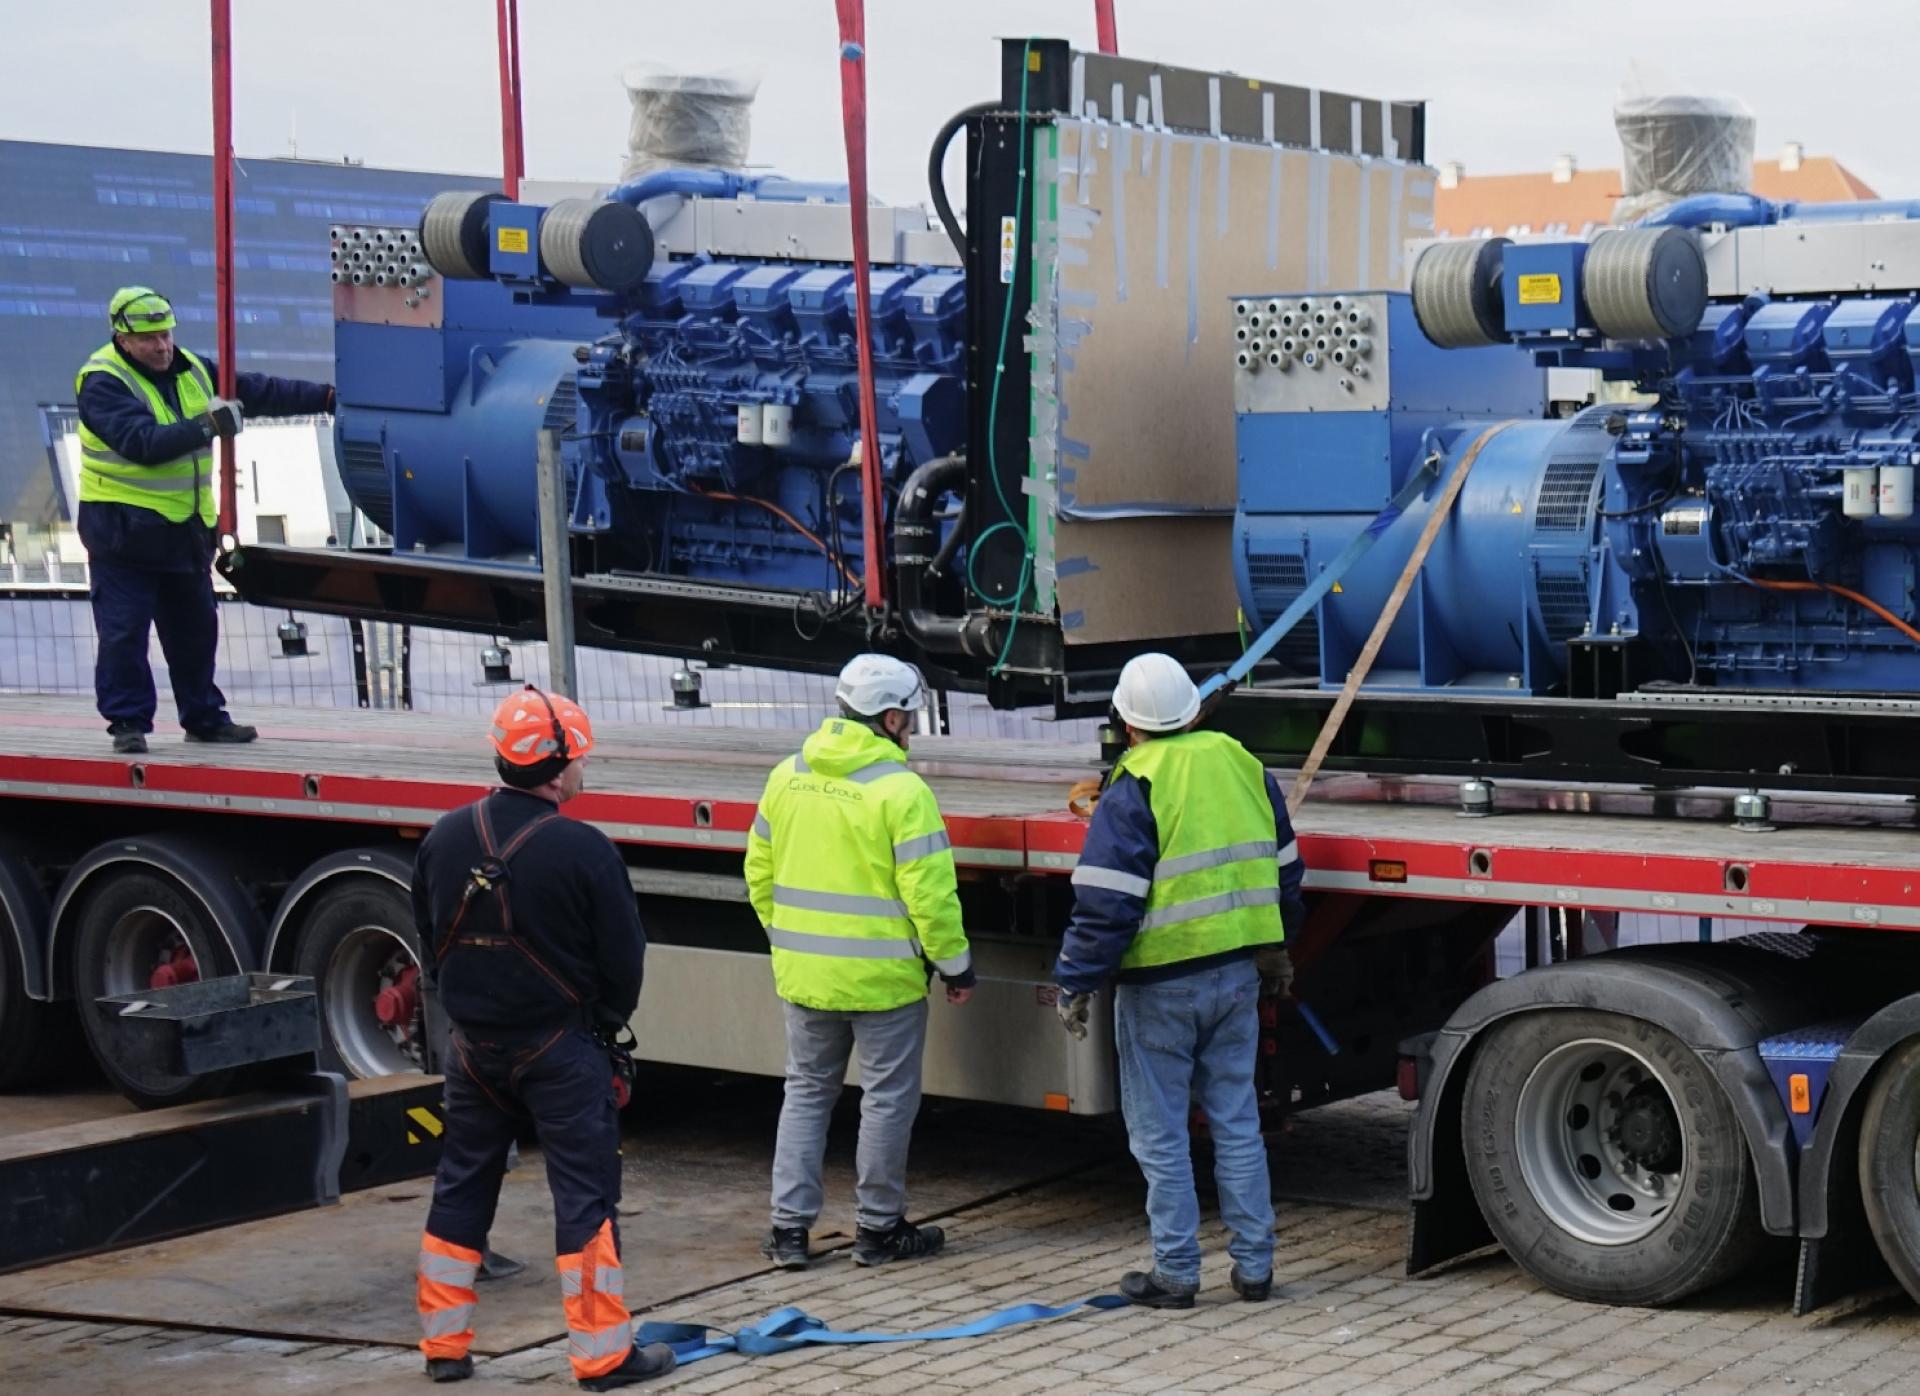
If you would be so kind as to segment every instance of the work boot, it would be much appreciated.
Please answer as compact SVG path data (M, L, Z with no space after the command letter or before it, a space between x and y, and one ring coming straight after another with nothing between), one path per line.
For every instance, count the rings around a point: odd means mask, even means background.
M662 1342L632 1347L621 1365L598 1377L579 1379L578 1385L587 1391L603 1392L628 1386L669 1373L675 1369L677 1360L672 1348Z
M1120 1293L1133 1304L1150 1308L1187 1310L1194 1307L1198 1284L1182 1284L1166 1279L1157 1270L1150 1272L1129 1271L1124 1275L1119 1286Z
M1271 1296L1272 1281L1271 1275L1258 1281L1251 1281L1244 1278L1238 1266L1234 1265L1230 1273L1230 1285L1234 1293L1245 1302L1260 1303L1268 1301Z
M116 723L108 727L114 752L122 754L144 754L149 750L146 734L131 724Z
M761 1253L781 1269L798 1270L807 1268L810 1261L809 1236L807 1229L799 1227L774 1227L769 1230L761 1246Z
M525 1271L525 1263L500 1255L492 1251L490 1247L483 1247L483 1259L476 1275L476 1281L492 1281L508 1279Z
M473 1375L474 1365L471 1357L464 1355L457 1358L429 1358L426 1362L426 1374L434 1383L444 1383L465 1380Z
M259 734L254 726L229 722L220 726L186 733L186 740L194 742L240 744L254 741Z
M855 1263L862 1266L876 1266L893 1260L929 1258L939 1253L944 1245L944 1230L934 1225L916 1226L902 1218L885 1230L875 1230L863 1226L857 1228L853 1256Z

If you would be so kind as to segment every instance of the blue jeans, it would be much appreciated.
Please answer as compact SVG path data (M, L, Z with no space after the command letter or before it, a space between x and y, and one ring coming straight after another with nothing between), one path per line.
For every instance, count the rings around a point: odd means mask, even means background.
M1193 1174L1188 1122L1191 1102L1197 1101L1205 1112L1213 1144L1220 1213L1231 1234L1228 1250L1243 1278L1257 1282L1271 1275L1274 1219L1265 1146L1260 1134L1254 1073L1258 1049L1258 971L1250 958L1155 983L1118 985L1116 992L1116 1033L1120 1062L1123 1111L1131 1148L1148 1184L1147 1208L1157 1274L1176 1284L1198 1284L1200 1268L1199 1209Z

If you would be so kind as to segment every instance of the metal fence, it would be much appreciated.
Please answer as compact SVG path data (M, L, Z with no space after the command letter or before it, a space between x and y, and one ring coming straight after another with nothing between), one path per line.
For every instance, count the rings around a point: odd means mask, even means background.
M511 678L489 678L482 657L496 642L484 636L319 615L268 611L223 597L218 682L242 721L267 708L410 707L413 711L485 717L512 683L547 680L545 643L505 645ZM832 709L833 678L757 668L695 666L705 706L691 709L675 706L671 679L681 660L582 648L576 658L581 701L599 722L809 729ZM90 695L96 643L89 603L69 593L0 597L0 693ZM956 736L1086 743L1096 740L1094 721L1055 722L1033 712L996 712L979 695L948 693L949 730ZM305 626L305 656L285 656L278 629L289 618ZM168 683L166 657L155 637L149 653L164 712Z

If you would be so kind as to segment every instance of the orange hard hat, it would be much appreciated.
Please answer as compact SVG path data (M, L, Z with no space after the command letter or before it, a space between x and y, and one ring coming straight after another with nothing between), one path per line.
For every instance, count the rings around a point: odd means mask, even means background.
M594 743L590 720L584 710L566 696L547 694L530 685L504 699L494 712L490 733L491 744L501 759L512 766L533 766L557 756L569 761L589 753Z

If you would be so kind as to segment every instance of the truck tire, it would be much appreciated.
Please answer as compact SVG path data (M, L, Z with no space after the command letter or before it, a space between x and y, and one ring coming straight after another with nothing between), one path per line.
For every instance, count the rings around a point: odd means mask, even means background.
M40 1002L27 995L20 939L8 918L4 905L0 905L0 1091L19 1089L47 1081L72 1060L72 1050L78 1044L71 1013L66 1005Z
M1590 1302L1637 1305L1666 1304L1720 1282L1753 1257L1766 1240L1759 1224L1758 1193L1736 1115L1707 1065L1673 1034L1642 1020L1594 1010L1556 1010L1523 1014L1494 1025L1477 1048L1465 1085L1462 1130L1466 1166L1477 1201L1494 1236L1523 1268L1558 1293Z
M187 1077L157 1069L129 1054L114 1031L113 1014L96 1003L101 996L138 992L152 986L152 973L176 954L181 944L190 953L199 978L211 978L238 973L238 965L204 905L164 873L146 867L118 866L101 871L77 912L72 980L82 1025L92 1052L113 1085L143 1110L170 1106L227 1093L235 1074L232 1070Z
M379 875L357 874L334 877L317 893L300 929L295 955L295 972L313 977L320 1002L322 1024L321 1067L358 1079L426 1070L424 1019L420 1006L420 955L410 899L404 889Z
M1910 1294L1920 1302L1920 1040L1907 1042L1885 1056L1876 1074L1861 1121L1858 1168L1861 1191L1868 1222L1884 1260Z

